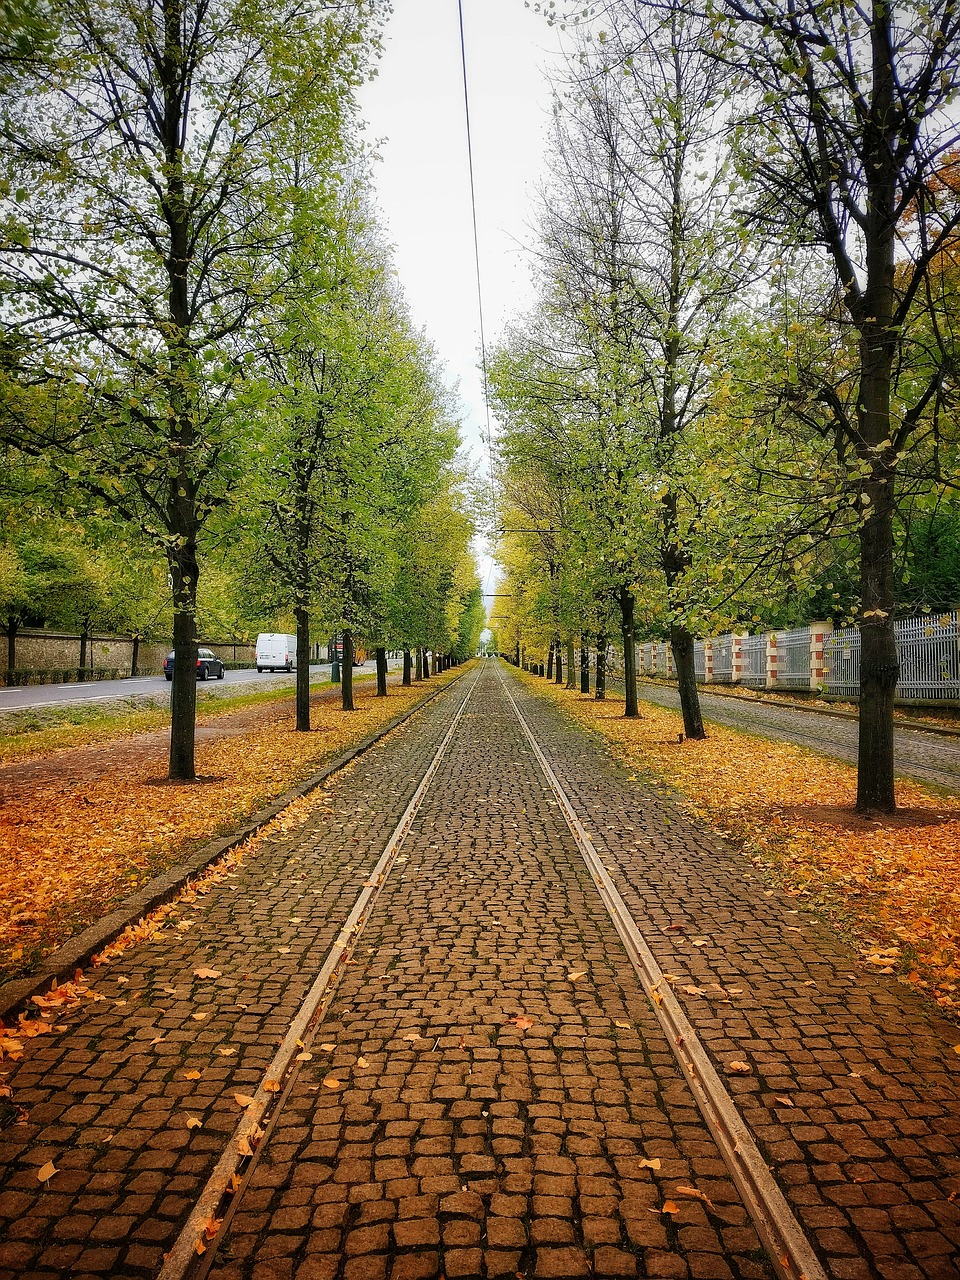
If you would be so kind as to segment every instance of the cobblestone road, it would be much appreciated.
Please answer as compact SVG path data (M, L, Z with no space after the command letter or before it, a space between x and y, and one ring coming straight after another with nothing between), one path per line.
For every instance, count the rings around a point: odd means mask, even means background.
M701 690L700 696L703 716L714 722L745 730L751 734L792 742L851 763L857 762L857 721L807 710L796 710L724 695L712 695ZM907 729L895 731L895 763L898 774L934 784L960 793L960 739ZM679 697L675 689L641 680L638 684L638 694L646 700L665 707L679 708Z
M230 1225L210 1272L222 1280L406 1280L479 1276L765 1277L770 1267L690 1093L489 663L377 905ZM461 682L327 787L325 806L245 863L230 880L185 911L182 925L131 952L96 980L106 1000L69 1017L60 1033L31 1041L8 1079L27 1116L2 1134L5 1179L0 1190L0 1277L154 1276L239 1116L233 1091L252 1092L464 693ZM550 705L528 696L508 668L503 672L722 1075L733 1058L751 1066L727 1083L832 1279L955 1280L960 1274L960 1083L951 1029L928 1020L910 992L854 970L851 957L824 928L765 893L746 865L640 785ZM61 1170L44 1186L36 1173L49 1159ZM222 972L216 981L195 977L198 966Z

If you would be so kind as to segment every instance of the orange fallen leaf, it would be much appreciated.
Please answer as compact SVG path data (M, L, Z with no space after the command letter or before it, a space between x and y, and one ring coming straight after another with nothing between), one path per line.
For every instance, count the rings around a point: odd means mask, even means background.
M672 1194L692 1198L702 1201L711 1208L714 1208L713 1203L705 1193L696 1188L688 1186L675 1186Z
M201 1071L196 1070L185 1071L183 1078L189 1080L197 1080L201 1078Z
M686 993L692 995L706 995L706 989L698 986L688 984L683 986L681 989Z
M658 1158L640 1158L638 1163L641 1168L648 1168L657 1171L661 1169L661 1160Z
M207 1012L194 1012L190 1015L192 1019L199 1021L205 1020L209 1015Z
M361 1069L366 1069L369 1065L368 1061L363 1057L361 1056L357 1058L356 1066Z
M665 1200L661 1207L661 1213L671 1214L675 1214L679 1212L679 1207L673 1200Z
M254 1101L254 1097L240 1093L234 1093L234 1099L241 1108L245 1108L251 1105Z
M748 1063L738 1060L734 1060L727 1064L728 1071L734 1074L749 1074L752 1070Z
M569 971L566 978L571 982L575 982L585 976L587 971Z
M53 1162L48 1160L37 1172L37 1180L43 1183L47 1183L58 1171Z
M213 1240L222 1225L223 1219L211 1216L204 1224L203 1231L204 1237L208 1240Z
M202 1120L197 1117L191 1116L187 1116L186 1127L190 1129L198 1128L202 1127Z
M519 1014L509 1019L507 1023L515 1025L521 1030L525 1030L535 1025L537 1019L524 1014Z
M202 967L194 970L194 976L204 979L216 979L222 976L222 972L215 970Z
M254 1150L247 1136L242 1136L237 1143L237 1152L242 1156L253 1156Z
M310 1052L305 1050L304 1051L296 1055L295 1060L301 1062L311 1061L314 1055Z
M281 1089L281 1085L279 1081L275 1079L265 1079L261 1086L264 1091L270 1093L278 1093Z
M329 1089L334 1090L338 1089L342 1087L342 1082L336 1077L332 1075L328 1075L323 1079L322 1084Z
M775 1095L775 1101L781 1105L788 1107L794 1107L794 1104L790 1098L782 1095Z
M331 1043L323 1043L319 1046L321 1050L328 1052L334 1051L337 1047L335 1043Z

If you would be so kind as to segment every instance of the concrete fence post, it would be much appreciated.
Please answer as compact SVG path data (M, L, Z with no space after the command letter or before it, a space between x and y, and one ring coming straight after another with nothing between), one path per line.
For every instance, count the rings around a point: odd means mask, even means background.
M822 687L825 677L825 667L824 654L827 641L833 630L832 623L825 622L811 622L810 627L810 687L812 691L817 691Z
M776 686L778 678L778 658L776 633L771 631L766 634L766 688L772 688Z
M710 683L714 681L713 662L713 639L704 639L704 683Z

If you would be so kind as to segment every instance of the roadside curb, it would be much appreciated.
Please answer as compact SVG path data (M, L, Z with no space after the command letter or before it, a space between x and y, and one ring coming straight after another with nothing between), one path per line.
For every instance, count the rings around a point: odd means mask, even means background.
M32 996L41 994L56 981L73 976L73 972L149 912L169 901L195 876L258 832L291 803L314 790L416 714L434 699L460 681L467 673L463 670L451 680L430 692L413 706L327 764L317 773L297 784L257 813L241 828L227 836L217 838L205 844L189 858L157 876L136 893L124 899L114 911L80 933L46 959L43 971L25 978L12 980L0 985L0 1020L19 1012Z

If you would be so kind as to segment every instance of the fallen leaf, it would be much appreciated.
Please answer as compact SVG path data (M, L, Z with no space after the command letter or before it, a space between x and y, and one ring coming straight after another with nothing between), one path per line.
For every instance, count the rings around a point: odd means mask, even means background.
M666 1200L661 1207L660 1213L675 1214L679 1212L679 1207L673 1200Z
M571 982L575 982L585 976L587 971L569 971L566 978Z
M290 952L291 948L288 946L278 946L277 950L279 954L286 954Z
M220 971L202 967L193 971L195 976L202 979L216 979L223 975Z
M191 1129L202 1127L202 1121L200 1118L192 1116L188 1116L186 1123L186 1128Z
M206 1019L210 1014L206 1012L195 1012L191 1014L191 1018L197 1021L201 1021Z
M48 1160L37 1172L37 1180L46 1184L58 1171L53 1162Z
M342 1082L336 1077L332 1075L328 1075L323 1079L322 1084L329 1089L334 1090L338 1089L342 1087Z
M686 985L681 988L685 993L692 995L706 995L706 989L693 985Z
M166 1040L166 1036L162 1035L156 1037L150 1041L150 1047L158 1045Z
M775 1095L775 1101L783 1106L792 1107L795 1105L789 1097L779 1095Z
M713 1203L705 1193L693 1187L685 1186L677 1186L673 1188L673 1194L696 1199L701 1201L713 1209Z
M328 1052L333 1052L336 1048L336 1043L324 1043L319 1046L321 1050Z
M204 1237L208 1240L214 1239L222 1224L223 1220L211 1216L205 1223L203 1229Z
M217 1053L223 1056L232 1056L236 1054L237 1050L231 1046L218 1046L216 1050Z
M665 931L670 932L683 932L687 926L681 923L674 923L666 926Z
M183 1078L189 1080L196 1080L201 1078L201 1071L196 1070L185 1071Z
M960 1054L960 1044L953 1046L954 1053Z
M632 1029L632 1025L631 1023L619 1020L615 1020L613 1024L616 1027L623 1029Z
M535 1025L537 1019L524 1014L519 1014L508 1020L508 1024L516 1025L521 1030L525 1030Z
M751 1068L748 1063L738 1060L734 1060L727 1064L728 1071L734 1074L750 1074Z
M265 1079L261 1086L264 1091L270 1093L278 1093L281 1089L281 1085L279 1081L275 1079Z
M242 1136L237 1143L237 1152L242 1156L253 1156L254 1150L246 1136Z
M248 1095L238 1093L234 1093L234 1099L241 1108L245 1108L249 1106L254 1102L254 1098Z
M691 944L696 947L701 947L709 945L709 940L702 938L697 939L693 939Z
M363 1056L358 1057L356 1062L356 1066L361 1069L365 1069L369 1066L368 1062Z
M402 1038L403 1040L413 1042L425 1038L418 1034L420 1033L408 1032Z
M295 1056L295 1061L302 1062L312 1061L314 1055L309 1051L305 1050Z
M658 1158L640 1158L638 1163L641 1168L648 1168L657 1171L661 1169L661 1160Z

